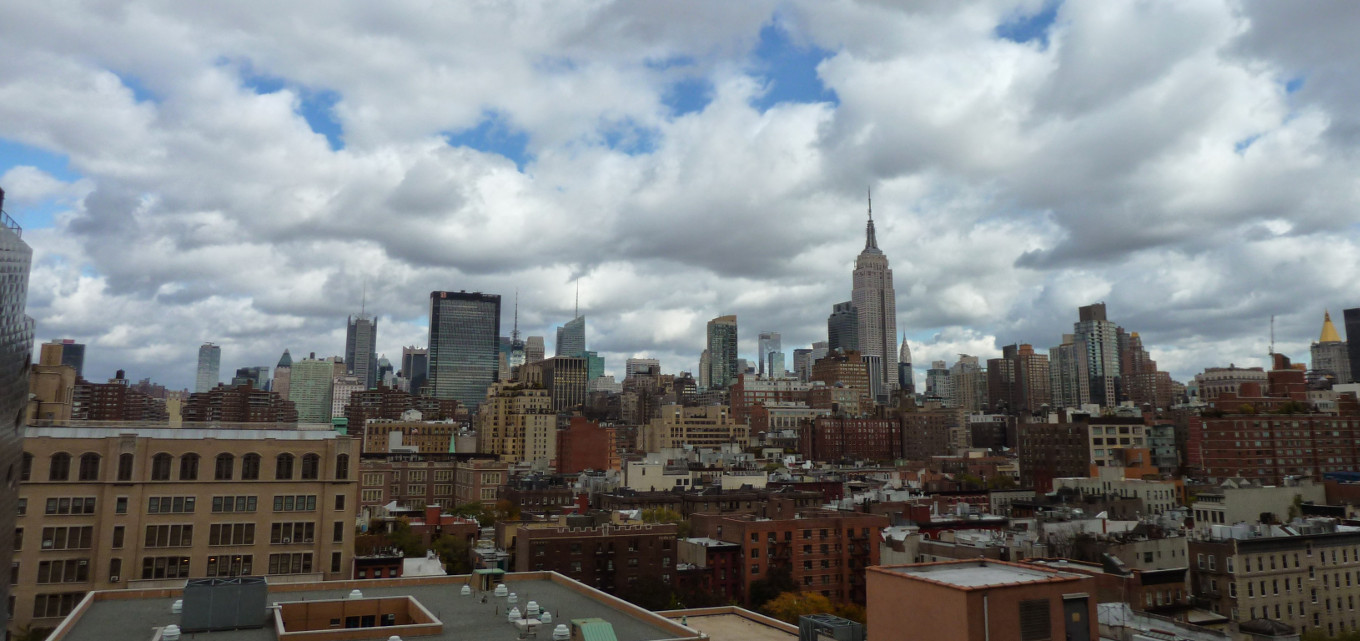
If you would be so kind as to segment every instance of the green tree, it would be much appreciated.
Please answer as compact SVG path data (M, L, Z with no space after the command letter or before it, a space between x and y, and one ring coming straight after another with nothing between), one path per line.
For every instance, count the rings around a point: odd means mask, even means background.
M1017 484L1014 478L1008 475L1002 474L995 474L987 479L987 489L1003 490L1015 488Z
M678 512L669 508L662 507L660 508L650 508L642 510L640 516L641 520L645 523L672 523L677 525L677 538L688 538L690 531L690 523Z
M751 582L749 590L749 608L757 609L784 593L797 591L798 587L794 581L790 570L787 566L780 565L771 568L764 579L760 579Z
M472 572L471 553L471 548L466 538L445 534L433 543L432 548L439 556L444 565L446 572L455 575L468 574Z
M796 625L801 616L806 615L824 613L835 613L836 607L827 597L817 593L805 593L797 591L788 591L780 594L760 608L760 611L772 617L788 623Z
M420 537L413 532L408 522L404 519L398 519L390 523L387 538L391 545L400 549L403 555L408 558L424 557L427 549Z

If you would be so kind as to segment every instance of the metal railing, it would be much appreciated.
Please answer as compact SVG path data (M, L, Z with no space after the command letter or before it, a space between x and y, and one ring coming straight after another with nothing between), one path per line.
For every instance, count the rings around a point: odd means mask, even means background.
M0 210L0 226L12 230L18 236L22 237L22 228L14 219L9 216L7 212Z

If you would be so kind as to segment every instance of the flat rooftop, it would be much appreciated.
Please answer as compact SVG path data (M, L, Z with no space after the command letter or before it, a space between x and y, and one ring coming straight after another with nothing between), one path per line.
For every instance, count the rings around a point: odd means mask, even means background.
M1056 571L1034 566L989 560L969 560L967 561L918 564L877 568L882 571L949 586L966 589L1061 581L1078 580L1088 577L1082 574Z
M139 424L130 422L122 425L104 426L29 426L25 428L25 438L107 438L127 434L133 434L140 438L201 440L205 439L244 440L274 439L281 440L321 440L334 439L341 435L328 424L294 424L260 423L253 428L233 426L250 424L223 424L219 427L205 424L189 424L183 427L172 427L158 423Z
M357 587L365 597L411 596L443 623L442 633L418 638L434 641L481 639L492 641L519 641L518 629L507 621L506 600L494 597L491 593L474 591L473 596L461 596L460 589L472 579L466 576L435 577L323 582L297 585L281 584L270 586L268 603L344 599ZM553 615L553 622L538 632L539 639L550 639L552 628L573 619L600 618L612 625L618 641L659 641L665 639L698 639L698 634L671 621L562 576L544 572L503 575L508 589L517 595L521 612L531 599ZM51 639L63 641L148 641L158 628L182 622L179 614L171 614L171 605L179 596L180 590L115 590L95 593L86 610L77 609ZM272 619L263 628L184 634L200 641L277 641ZM377 627L373 638L386 639Z
M797 627L736 606L724 606L722 607L666 611L657 614L680 622L687 627L708 635L712 641L795 641L799 638Z

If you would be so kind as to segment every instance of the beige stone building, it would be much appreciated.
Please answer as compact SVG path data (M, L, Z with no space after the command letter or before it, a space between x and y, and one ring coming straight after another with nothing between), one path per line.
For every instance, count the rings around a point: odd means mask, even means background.
M542 387L521 383L496 383L488 388L486 397L477 415L478 449L480 453L496 454L509 463L529 462L546 466L552 463L556 457L556 418L548 391Z
M73 397L77 376L75 368L61 363L63 345L59 343L48 343L41 346L39 362L31 367L29 378L29 401L26 412L26 424L33 424L35 420L54 421L66 421L71 418Z
M678 405L666 405L661 408L659 418L655 418L639 430L639 447L645 452L657 452L667 448L679 448L687 444L697 447L714 447L734 443L743 448L749 445L750 427L736 421L727 406L715 405L696 407L686 407Z
M13 613L9 628L54 626L88 591L127 588L182 587L186 578L264 575L272 582L330 580L350 577L354 542L354 514L357 508L357 441L327 430L213 428L197 427L172 428L125 425L110 427L27 427L21 473L14 562Z

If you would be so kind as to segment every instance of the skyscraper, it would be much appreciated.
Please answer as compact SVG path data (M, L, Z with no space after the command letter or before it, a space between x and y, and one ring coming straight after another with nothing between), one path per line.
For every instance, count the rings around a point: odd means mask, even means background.
M1351 381L1360 381L1360 308L1343 309L1343 319L1346 332L1348 360L1351 371ZM1353 336L1356 340L1351 340Z
M335 363L328 359L316 359L314 353L308 358L292 362L288 397L295 405L299 423L326 423L332 418L332 402L333 382L335 378Z
M782 352L781 337L780 332L770 331L763 331L758 334L758 355L759 359L758 374L763 376L767 374L772 377L783 376L783 370L776 372L770 369L768 363L770 358L770 354L777 352Z
M470 408L475 408L486 398L487 388L497 379L500 308L500 295L460 292L434 291L431 295L429 330L429 383L432 397L455 400Z
M859 349L865 357L878 357L880 370L879 377L885 391L896 388L897 366L896 311L892 272L886 257L877 245L870 201L868 221L866 227L866 246L857 258L853 278L852 302L857 316L857 337Z
M530 363L542 360L546 357L546 350L544 337L540 336L529 336L526 338L524 351L525 355L525 362Z
M201 393L209 391L220 383L220 364L221 350L219 346L209 342L202 345L199 350L196 379L195 391Z
M360 379L366 390L375 387L377 380L377 365L376 342L377 320L362 314L356 317L352 316L347 319L346 349L345 353L346 373L350 376Z
M784 353L780 351L773 351L766 354L764 365L766 372L765 376L771 379L777 379L785 377L786 369L784 357Z
M738 370L738 340L737 317L732 314L712 319L707 325L707 352L709 359L709 389L724 389L737 380Z
M0 568L9 565L15 547L15 520L18 502L19 472L23 447L21 423L29 394L28 376L33 342L33 320L26 315L26 297L32 253L31 248L21 239L22 229L3 211L4 193L0 188L0 468L9 470L9 479L0 486ZM0 607L6 607L4 613L11 615L8 611L10 585L17 577L0 582Z
M1051 404L1053 408L1077 408L1089 402L1089 379L1086 375L1086 361L1078 349L1074 334L1065 334L1061 345L1050 348L1050 390L1052 399Z
M899 355L898 370L898 388L906 394L910 396L915 394L914 381L914 374L912 368L912 359L909 347L905 335L902 341Z
M1119 347L1120 327L1107 319L1105 303L1097 303L1079 308L1079 320L1074 325L1074 336L1078 356L1084 360L1086 367L1085 375L1089 382L1089 396L1084 402L1094 403L1104 407L1113 407L1121 400L1121 373Z
M289 351L286 348L275 368L271 391L278 393L283 399L289 399L292 361Z
M837 350L850 351L859 349L858 332L858 316L852 302L848 301L833 305L833 311L828 318L828 336L827 347L829 351Z
M809 348L798 348L793 351L793 362L794 372L798 380L806 383L810 374L813 350Z
M1332 382L1338 384L1344 384L1352 382L1347 342L1342 341L1331 320L1329 312L1325 311L1323 324L1319 339L1311 345L1311 367L1317 374L1331 378Z
M414 395L420 395L420 390L427 383L428 365L428 351L424 348L410 346L403 348L401 374L408 382L409 392Z
M75 368L77 377L83 377L83 366L86 346L71 339L64 339L60 341L62 346L61 357L61 364Z
M585 331L585 317L578 316L557 329L555 356L562 357L583 357L586 350Z
M658 359L650 358L630 358L626 360L625 369L625 379L630 379L640 373L645 374L655 368L655 374L660 375L660 363Z

